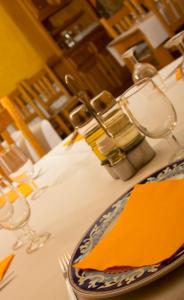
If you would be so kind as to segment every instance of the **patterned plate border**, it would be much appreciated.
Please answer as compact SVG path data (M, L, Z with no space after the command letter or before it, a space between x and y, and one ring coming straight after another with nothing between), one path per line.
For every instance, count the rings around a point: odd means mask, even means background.
M115 201L111 206L106 209L90 228L78 244L73 254L69 268L69 278L73 287L78 293L92 297L97 297L101 298L114 296L130 292L147 284L165 275L184 263L184 247L178 251L175 255L168 260L166 260L159 264L139 268L135 268L130 270L113 273L113 272L88 271L82 270L78 270L72 267L72 264L78 262L83 257L88 254L91 250L98 242L110 225L114 223L122 211L133 188L131 189ZM180 175L184 174L184 160L183 160L167 166L155 172L138 183L145 183L164 180Z

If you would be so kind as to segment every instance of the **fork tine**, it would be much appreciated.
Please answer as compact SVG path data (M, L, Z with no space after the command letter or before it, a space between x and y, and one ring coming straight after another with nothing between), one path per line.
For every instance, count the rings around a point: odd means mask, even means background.
M16 276L17 275L13 274L12 275L7 277L6 279L2 280L1 279L0 286L0 291L7 286L10 282L14 280Z
M58 261L61 269L64 274L66 272L67 274L69 264L71 257L69 253L67 252L69 251L64 251L64 253L62 257L57 259L59 260Z
M68 265L67 260L65 256L65 254L62 259L63 264L65 271L66 273L68 269Z
M58 258L59 263L61 271L62 271L63 278L65 279L66 287L68 292L69 298L69 299L73 300L77 300L77 297L74 292L72 286L71 288L70 282L68 276L68 270L69 262L71 258L68 252L66 251L62 254L64 255L60 258Z
M58 261L61 269L63 273L65 272L64 268L63 263L59 257L58 260Z
M69 261L71 260L71 256L68 251L65 251L65 253Z
M4 281L6 281L8 278L13 276L15 272L13 271L12 270L9 274L5 274L3 278L1 279L0 284Z
M67 268L68 268L69 262L70 260L68 256L67 252L65 252L64 256L66 264L67 264Z

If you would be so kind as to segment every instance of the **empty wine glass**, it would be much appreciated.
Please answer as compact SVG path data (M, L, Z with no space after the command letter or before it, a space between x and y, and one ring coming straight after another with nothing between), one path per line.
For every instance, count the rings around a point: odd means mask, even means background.
M28 183L31 187L33 191L32 196L31 194L32 199L33 199L37 198L40 194L46 187L41 187L38 188L34 180L33 181L34 173L34 166L30 158L25 155L23 151L14 144L10 145L10 146L0 153L0 166L6 175L8 177L13 181L19 183Z
M175 47L177 47L183 57L183 59L179 66L181 71L182 78L184 78L184 31L183 31L179 32L179 33L175 35L171 38L165 43L164 47L168 49Z
M132 75L132 78L134 82L135 82L144 78L151 78L155 76L160 76L158 73L157 69L152 65L148 63L141 63L136 59L135 55L134 55L137 48L137 46L134 46L126 51L126 52L121 55L123 56L121 56L123 60L127 59L133 64L134 68ZM160 81L160 78L159 79Z
M174 108L172 104L165 94L161 91L155 83L150 79L144 79L137 82L126 91L120 98L120 104L125 110L130 118L142 133L151 138L157 139L158 138L166 138L169 143L173 145L175 149L175 153L171 156L170 163L180 159L184 158L184 148L180 144L175 136L174 137L173 131L176 125L177 121L177 116Z
M24 196L10 183L5 179L1 177L0 180L0 225L4 228L11 231L22 230L28 238L28 245L26 249L27 253L31 253L35 251L44 246L45 242L49 239L50 233L44 233L38 234L29 226L28 222L30 218L31 212L29 204Z

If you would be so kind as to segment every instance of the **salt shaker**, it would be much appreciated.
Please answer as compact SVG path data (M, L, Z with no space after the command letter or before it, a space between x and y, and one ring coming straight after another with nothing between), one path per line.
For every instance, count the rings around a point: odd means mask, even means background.
M105 135L102 135L97 141L97 145L99 149L100 152L104 154L109 162L109 165L106 164L106 168L108 168L108 171L115 173L117 177L124 181L127 180L133 176L136 172L135 168L133 167L126 157L119 148L116 147L116 145L112 139Z

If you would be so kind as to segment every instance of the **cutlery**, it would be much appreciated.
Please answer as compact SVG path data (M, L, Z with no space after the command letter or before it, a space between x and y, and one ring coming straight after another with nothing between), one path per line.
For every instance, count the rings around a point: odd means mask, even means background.
M1 291L15 279L16 275L15 276L14 272L11 272L11 273L5 276L0 282L0 291Z
M77 298L70 284L68 276L68 270L69 262L71 258L69 253L67 252L65 252L62 258L58 258L59 265L62 273L65 280L66 286L67 287L68 295L70 300L77 300Z

